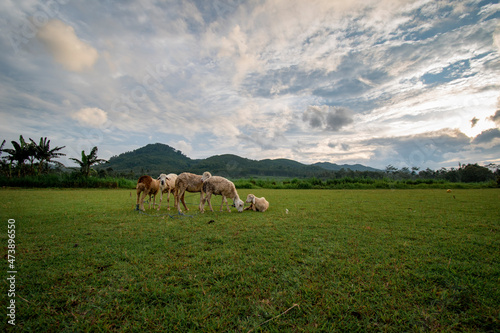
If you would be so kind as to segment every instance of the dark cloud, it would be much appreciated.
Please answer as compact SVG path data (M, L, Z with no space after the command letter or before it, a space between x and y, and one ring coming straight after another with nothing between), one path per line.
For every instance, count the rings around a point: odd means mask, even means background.
M374 145L379 147L375 153L376 155L380 155L381 158L385 158L384 154L391 151L393 155L391 159L400 162L395 164L420 167L434 163L439 164L448 160L450 155L455 155L466 150L470 147L470 138L458 130L445 129L440 131L424 133L423 134L399 137L395 137L379 138L365 141L364 144L370 146Z
M311 127L328 131L337 132L343 127L352 123L353 122L352 115L352 111L346 108L342 107L329 106L323 105L325 106L309 106L303 114L302 119L303 121L308 123Z
M500 109L498 110L497 110L495 114L490 117L490 119L496 123L498 125L500 125Z
M474 144L487 143L491 142L495 139L500 137L500 131L498 128L495 128L484 131L474 138L473 142Z
M479 120L478 118L474 117L474 118L470 120L471 124L471 128L475 127L475 126Z
M329 142L327 145L328 147L333 148L338 148L344 151L349 151L350 147L348 144L344 143Z
M494 115L492 115L489 119L496 123L499 127L500 125L500 96L497 100L497 109Z

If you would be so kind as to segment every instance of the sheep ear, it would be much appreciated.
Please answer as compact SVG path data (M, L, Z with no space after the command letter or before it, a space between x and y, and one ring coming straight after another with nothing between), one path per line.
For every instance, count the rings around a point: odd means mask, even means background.
M252 202L255 206L255 195L252 200Z

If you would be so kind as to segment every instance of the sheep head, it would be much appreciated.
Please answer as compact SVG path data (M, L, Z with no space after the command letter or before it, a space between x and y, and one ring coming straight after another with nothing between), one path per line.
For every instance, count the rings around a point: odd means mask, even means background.
M246 203L251 203L255 204L255 195L251 194L248 194L246 201Z
M244 202L238 198L235 198L234 203L234 205L238 211L238 212L242 212L244 208Z
M168 179L167 175L166 174L162 174L156 179L160 181L160 186L164 187L165 186Z
M202 176L201 181L203 182L210 178L212 176L210 172L206 171L205 171Z

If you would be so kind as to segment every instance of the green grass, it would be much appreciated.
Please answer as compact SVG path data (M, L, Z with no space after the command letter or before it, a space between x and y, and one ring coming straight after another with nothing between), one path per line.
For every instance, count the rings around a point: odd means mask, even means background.
M17 331L76 331L242 332L380 331L399 332L457 332L498 331L500 327L500 191L495 189L469 190L378 190L238 190L243 199L249 193L267 197L271 205L266 213L244 212L196 212L197 194L189 196L192 217L147 216L136 211L134 190L54 190L18 190L2 189L0 193L1 216L3 225L0 240L3 258L7 249L7 219L16 219L16 315ZM5 312L8 286L6 279L2 279L2 308ZM220 207L220 196L213 199L214 210ZM1 326L10 328L3 311ZM4 259L4 274L8 270Z

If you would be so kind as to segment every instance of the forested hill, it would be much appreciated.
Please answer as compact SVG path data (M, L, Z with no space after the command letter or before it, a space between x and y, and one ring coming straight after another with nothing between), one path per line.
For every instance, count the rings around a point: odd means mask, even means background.
M314 165L308 165L287 159L268 159L257 161L230 154L218 155L203 159L191 159L178 150L164 144L156 143L110 158L109 163L97 167L115 173L119 173L124 176L135 177L145 174L156 176L162 173L173 173L190 172L199 174L209 170L212 174L235 178L243 178L267 176L271 177L328 177L331 172L342 169L350 169L354 171L380 171L375 169L359 165L339 165L328 163L318 163Z

